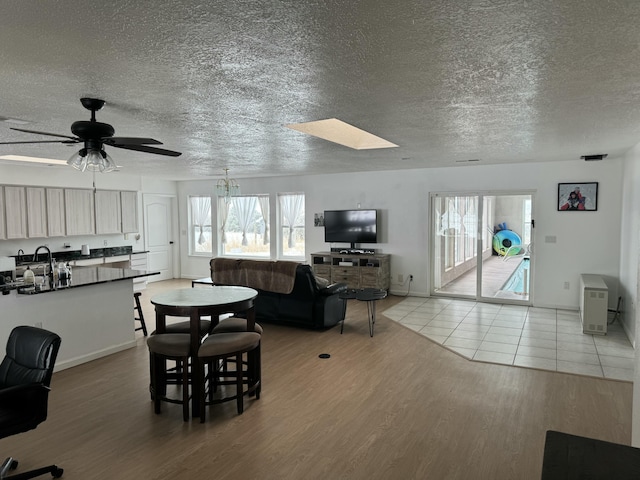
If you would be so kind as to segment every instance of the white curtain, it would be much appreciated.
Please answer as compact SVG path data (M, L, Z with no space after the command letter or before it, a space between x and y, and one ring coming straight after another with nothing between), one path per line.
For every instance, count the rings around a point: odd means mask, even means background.
M225 197L218 197L218 215L220 222L221 243L226 245L226 232L225 230L228 217L229 209L229 205L226 201Z
M238 219L242 234L242 245L247 247L248 243L246 235L248 229L253 220L254 213L256 208L256 197L232 197L232 202L234 207L234 211Z
M211 197L191 197L192 225L199 228L199 233L197 243L200 245L204 244L206 240L204 236L204 227L211 227Z
M269 196L259 196L258 201L260 208L265 227L263 239L263 244L267 245L270 241L269 234L269 220L268 216L269 210Z
M304 194L289 194L280 196L280 205L282 216L282 227L288 227L289 231L288 247L292 249L295 245L295 242L293 233L295 225L295 222L302 210L304 202Z

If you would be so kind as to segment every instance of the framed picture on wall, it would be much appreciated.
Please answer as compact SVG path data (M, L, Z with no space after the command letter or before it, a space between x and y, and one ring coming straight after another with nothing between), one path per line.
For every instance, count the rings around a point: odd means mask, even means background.
M598 182L591 182L587 183L558 183L558 211L597 211Z

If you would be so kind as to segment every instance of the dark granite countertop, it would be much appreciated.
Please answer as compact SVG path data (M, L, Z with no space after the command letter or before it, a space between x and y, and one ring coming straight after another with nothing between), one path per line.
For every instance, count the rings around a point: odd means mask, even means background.
M0 285L0 290L4 295L8 294L11 290L17 290L17 294L36 294L45 293L109 282L138 278L160 274L160 272L153 272L120 268L85 266L87 267L73 267L70 281L58 282L52 285L48 277L43 284L31 285L26 285L22 282Z
M132 246L121 246L119 247L108 247L91 249L89 255L82 255L80 250L58 251L52 253L52 257L58 262L66 262L76 260L111 257L116 256L143 253L147 251L133 251ZM33 258L33 254L17 255L13 257L16 259L16 265L47 262L47 253L44 251L40 251L37 258L34 263Z

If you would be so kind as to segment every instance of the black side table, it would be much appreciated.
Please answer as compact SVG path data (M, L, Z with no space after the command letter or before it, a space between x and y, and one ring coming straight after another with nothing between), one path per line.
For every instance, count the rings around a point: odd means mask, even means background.
M376 317L376 301L384 298L388 295L386 290L371 288L365 288L363 289L350 290L340 294L340 298L347 299L354 299L367 302L368 319L370 336L373 337ZM344 323L343 319L340 333L343 334Z

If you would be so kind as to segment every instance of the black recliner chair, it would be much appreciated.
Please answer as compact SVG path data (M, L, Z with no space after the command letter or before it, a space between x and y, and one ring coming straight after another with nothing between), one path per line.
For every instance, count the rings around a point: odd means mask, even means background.
M47 418L48 394L54 366L61 342L60 336L43 329L27 326L20 326L13 329L8 339L5 357L0 365L0 438L6 437L33 429ZM17 468L18 462L12 458L7 458L0 468L0 479L28 479L49 473L55 478L62 477L63 469L53 465L14 475L8 476L9 471Z

